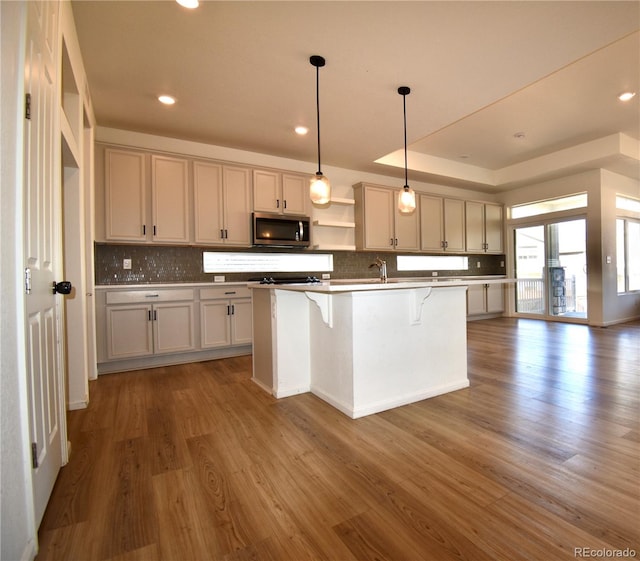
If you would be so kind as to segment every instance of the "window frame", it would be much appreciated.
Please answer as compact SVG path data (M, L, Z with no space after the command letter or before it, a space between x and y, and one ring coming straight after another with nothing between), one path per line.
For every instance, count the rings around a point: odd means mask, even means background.
M635 241L639 248L635 251L630 246L629 223L640 229L640 217L631 216L625 213L616 215L616 291L618 295L633 294L640 292L640 281L637 286L631 286L632 275L635 278L640 275L637 271L640 271L640 240ZM619 251L618 238L620 232L618 226L621 221L623 225L622 230L623 239L622 252ZM624 280L624 290L620 292L620 286L619 279L621 269ZM633 256L634 262L630 263L631 256ZM623 260L622 265L620 261L621 256Z

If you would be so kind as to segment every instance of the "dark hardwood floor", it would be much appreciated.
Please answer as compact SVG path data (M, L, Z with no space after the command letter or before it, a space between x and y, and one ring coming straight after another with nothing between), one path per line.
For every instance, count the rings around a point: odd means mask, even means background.
M584 558L640 558L640 381L640 322L602 328L532 320L496 319L468 324L470 388L353 421L309 393L277 401L251 382L251 357L245 357L102 376L90 385L91 404L86 410L69 412L70 463L62 469L40 529L40 561L326 560L337 561L394 560L547 561Z

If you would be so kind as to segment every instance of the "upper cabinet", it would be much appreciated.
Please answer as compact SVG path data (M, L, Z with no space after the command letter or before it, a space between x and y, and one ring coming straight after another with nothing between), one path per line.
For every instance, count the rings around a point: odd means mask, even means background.
M354 186L355 206L355 231L356 249L394 251L419 251L418 209L409 215L400 214L397 208L397 201L398 191L390 188L360 183Z
M419 198L420 204L420 220L421 242L420 246L423 251L434 251L465 252L465 209L463 200L444 198L432 195L421 194Z
M250 243L250 233L251 194L250 192L251 170L247 168L197 161L194 165L194 206L195 240L197 244L236 246L248 247Z
M189 243L189 216L190 212L188 172L188 160L179 158L151 155L152 177L152 238L153 242L170 243Z
M466 251L472 253L503 253L504 249L503 240L503 205L470 201L466 201L465 205L466 213Z
M151 197L148 196L147 167L149 157L146 153L107 148L105 152L105 239L111 241L134 242L185 243L189 242L189 198L188 161L184 159L153 155L150 160L151 172Z
M140 242L147 241L146 213L147 207L147 198L145 154L136 152L111 149L105 149L105 239L115 241Z
M309 200L307 186L309 180L306 176L283 172L253 169L253 207L255 211L283 214L308 215L309 211Z

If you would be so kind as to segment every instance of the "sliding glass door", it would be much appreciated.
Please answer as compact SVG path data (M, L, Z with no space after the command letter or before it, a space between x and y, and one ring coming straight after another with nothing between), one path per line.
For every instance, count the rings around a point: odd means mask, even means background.
M544 223L514 229L514 240L516 271L516 304L515 309L517 313L553 317L587 318L586 221L581 219L558 222Z

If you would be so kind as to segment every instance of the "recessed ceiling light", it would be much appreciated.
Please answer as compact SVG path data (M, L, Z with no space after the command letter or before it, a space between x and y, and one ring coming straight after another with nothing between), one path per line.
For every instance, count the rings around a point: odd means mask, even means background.
M182 6L189 9L194 9L198 7L199 5L199 1L197 0L176 0L177 3Z
M172 96L166 95L159 95L158 100L162 103L166 105L171 105L175 104L176 100Z
M624 92L618 96L618 99L622 101L628 101L635 97L636 93L637 92Z
M306 135L309 131L308 127L302 126L296 126L294 130L295 130L296 134L301 135Z

